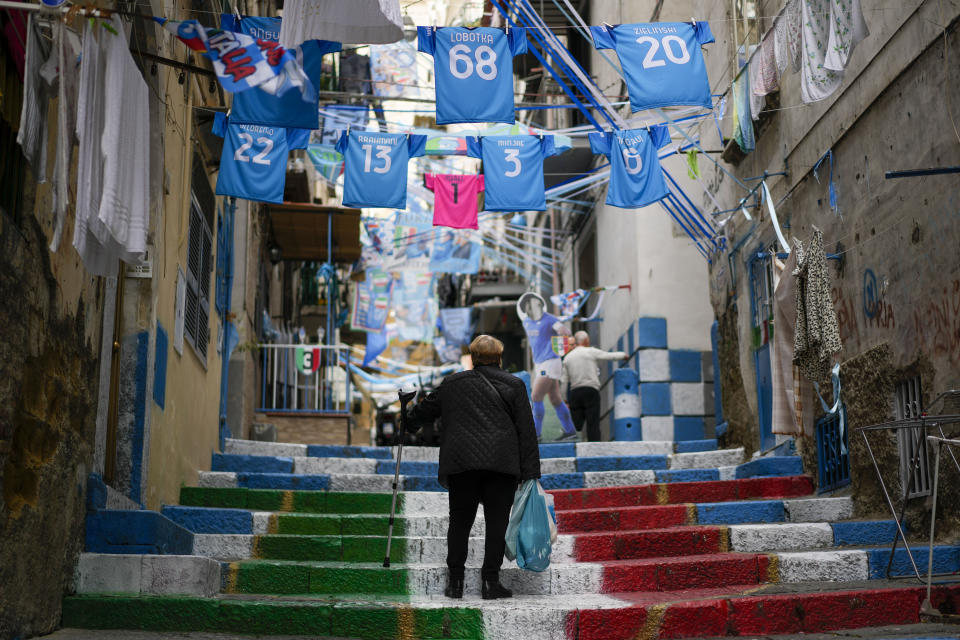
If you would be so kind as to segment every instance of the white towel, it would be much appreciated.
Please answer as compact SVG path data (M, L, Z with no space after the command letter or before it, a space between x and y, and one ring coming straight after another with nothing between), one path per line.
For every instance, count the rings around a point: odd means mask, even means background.
M801 86L802 99L805 104L828 98L839 88L843 80L843 71L837 72L824 68L824 62L831 29L833 0L802 0L803 37L802 39L803 51Z
M387 44L399 41L403 36L403 20L398 0L297 0L286 0L279 38L281 46L292 49L309 39L331 40L344 43Z
M87 271L94 275L115 276L122 251L97 218L100 204L103 176L103 157L101 151L101 137L103 133L105 89L105 57L102 40L112 35L101 29L101 43L95 37L93 28L88 23L84 30L82 48L82 62L80 71L76 121L76 133L79 144L77 174L76 210L73 243ZM106 243L101 242L94 228L99 228L100 234L108 239Z
M51 60L56 59L56 83L58 91L57 146L54 173L53 205L54 217L54 227L50 247L50 251L58 251L69 201L69 176L75 140L74 134L77 98L79 77L78 68L79 57L81 48L79 38L60 21L53 23L55 57L51 54Z
M47 116L50 90L41 75L41 69L48 60L52 52L52 48L46 46L39 34L39 28L32 13L28 18L24 77L23 100L17 141L32 168L36 182L40 184L46 182L47 139L48 141Z
M863 17L860 0L833 0L830 38L824 62L825 68L836 71L844 71L853 51L857 44L869 35L869 31Z
M149 169L150 147L149 90L130 53L123 23L114 15L113 24L118 34L112 35L104 34L106 54L104 116L101 149L103 160L103 184L98 219L124 251L123 259L128 262L138 261L146 249L147 233L149 222Z

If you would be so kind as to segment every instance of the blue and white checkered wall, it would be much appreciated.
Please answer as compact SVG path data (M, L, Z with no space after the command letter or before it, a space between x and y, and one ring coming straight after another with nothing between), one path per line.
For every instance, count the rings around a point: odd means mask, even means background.
M663 318L640 318L617 340L616 350L632 353L639 348L628 364L639 376L640 415L643 440L672 441L698 440L713 437L714 418L712 357L710 351L669 349L667 337L667 320ZM620 363L608 363L607 376L611 375ZM613 411L610 415L610 433L613 434Z

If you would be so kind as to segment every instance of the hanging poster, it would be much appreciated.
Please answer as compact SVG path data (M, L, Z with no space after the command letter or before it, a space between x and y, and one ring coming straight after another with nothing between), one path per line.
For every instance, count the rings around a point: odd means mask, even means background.
M430 270L435 273L474 274L479 271L480 259L482 252L482 238L479 232L466 229L453 229L442 227L438 227L434 229L435 237L431 253L430 264Z
M327 105L322 108L322 132L319 142L326 145L335 146L342 133L349 128L353 131L365 131L369 121L369 105Z
M434 239L434 229L432 223L432 216L424 211L398 211L393 220L391 241L384 254L384 269L388 271L429 271L431 267L431 255Z
M435 280L433 274L429 272L404 271L396 282L392 293L391 306L395 314L399 340L406 340L432 343L435 331L438 309L435 291Z
M370 46L370 69L374 92L377 96L386 97L408 97L413 98L420 97L420 92L418 87L416 50L413 44L405 41L401 41L393 44Z
M352 307L351 326L353 330L378 332L382 329L386 321L389 310L393 281L390 274L375 269L367 272L365 281L356 285Z

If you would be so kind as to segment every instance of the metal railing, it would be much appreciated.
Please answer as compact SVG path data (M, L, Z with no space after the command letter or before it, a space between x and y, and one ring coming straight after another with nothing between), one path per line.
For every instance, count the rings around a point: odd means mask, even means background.
M329 346L310 344L260 344L261 386L261 395L259 411L298 413L350 413L351 399L350 378L346 371L350 349L348 345Z

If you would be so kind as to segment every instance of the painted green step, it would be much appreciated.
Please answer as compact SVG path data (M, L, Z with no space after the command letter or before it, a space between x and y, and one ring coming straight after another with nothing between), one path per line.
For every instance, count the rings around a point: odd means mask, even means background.
M370 594L404 596L410 594L408 568L401 566L353 566L347 567L341 564L324 565L319 562L299 562L276 560L251 560L223 564L221 577L224 594L281 594L285 595L308 594ZM382 563L383 554L378 562Z
M270 532L278 534L301 535L344 535L348 536L383 535L388 531L389 521L389 516L363 515L342 516L331 514L288 514L280 513L272 517L270 523ZM394 536L403 536L406 531L406 522L404 518L398 517L394 520Z
M382 562L386 554L386 536L341 536L337 535L325 536L303 535L277 535L255 536L254 541L254 557L265 559L331 562ZM391 548L391 562L407 562L406 552L409 546L406 538L394 536Z
M306 600L274 602L223 597L206 599L202 598L170 596L69 596L63 599L62 626L67 628L169 631L202 631L247 634L278 634L347 637L368 640L393 640L400 637L429 638L436 640L481 640L484 636L483 616L479 609L461 608L447 608L415 609L401 603L380 603L369 606Z
M391 494L374 493L341 493L321 491L296 491L260 489L193 487L182 487L180 493L180 505L187 506L237 508L261 511L292 512L322 514L389 514L392 498ZM403 495L398 495L397 511L402 512Z

